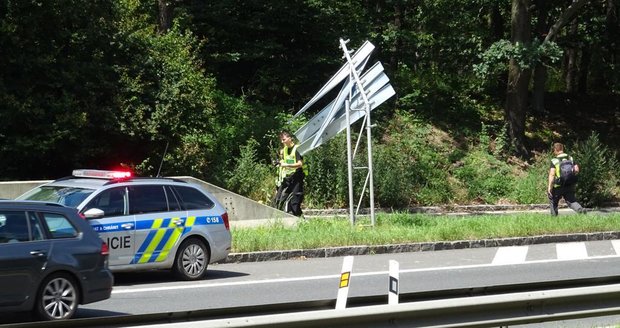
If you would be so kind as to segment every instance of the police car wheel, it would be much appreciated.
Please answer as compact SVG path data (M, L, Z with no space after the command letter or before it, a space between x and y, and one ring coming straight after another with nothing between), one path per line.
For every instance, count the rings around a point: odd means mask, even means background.
M36 314L40 319L48 321L55 320L62 320L71 318L77 310L79 302L79 291L78 286L72 277L66 274L53 274L44 280L38 291L35 309Z
M184 241L178 249L175 260L174 272L179 279L186 280L195 280L202 279L206 273L209 260L209 253L204 243L198 239L193 238Z

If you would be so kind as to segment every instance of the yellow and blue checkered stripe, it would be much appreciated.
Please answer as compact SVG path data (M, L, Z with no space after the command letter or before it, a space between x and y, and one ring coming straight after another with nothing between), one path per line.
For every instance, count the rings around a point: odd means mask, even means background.
M193 216L185 218L181 217L175 218L159 218L152 220L137 221L136 226L136 231L143 230L150 230L147 236L137 250L131 264L159 262L164 261L168 256L172 248L178 241L181 237L189 232L196 226L216 224L223 224L223 219L219 217L206 216L198 217ZM184 224L179 226L175 223L179 220L183 220Z

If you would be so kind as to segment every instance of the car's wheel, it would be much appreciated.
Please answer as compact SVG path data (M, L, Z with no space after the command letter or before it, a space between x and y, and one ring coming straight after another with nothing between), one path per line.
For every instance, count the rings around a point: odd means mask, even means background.
M60 273L54 274L46 278L41 285L38 291L35 309L37 316L43 320L61 320L71 318L77 310L79 302L79 288L72 277L67 274Z
M177 277L183 280L195 280L202 279L206 273L209 260L209 254L204 242L198 239L191 238L184 241L180 246L177 252L173 269L174 272Z

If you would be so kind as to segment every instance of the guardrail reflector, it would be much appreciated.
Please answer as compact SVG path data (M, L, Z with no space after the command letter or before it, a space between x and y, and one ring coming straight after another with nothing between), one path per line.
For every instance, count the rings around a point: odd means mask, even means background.
M336 303L336 310L345 309L347 301L348 296L348 292L350 284L353 261L354 257L352 256L348 256L344 258L341 273Z
M388 305L394 305L399 303L399 262L390 259L389 264L389 281L388 292L389 290L388 299Z

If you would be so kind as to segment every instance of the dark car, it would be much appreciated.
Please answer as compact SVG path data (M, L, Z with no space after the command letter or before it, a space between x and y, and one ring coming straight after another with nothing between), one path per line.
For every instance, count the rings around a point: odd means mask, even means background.
M113 276L108 267L108 248L88 222L81 218L75 209L52 203L24 201L0 200L0 312L10 312L33 311L42 320L58 320L71 318L75 313L79 304L85 304L110 298L113 284Z

